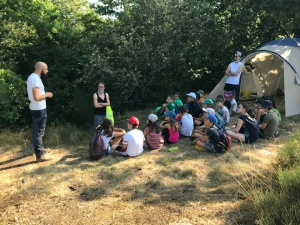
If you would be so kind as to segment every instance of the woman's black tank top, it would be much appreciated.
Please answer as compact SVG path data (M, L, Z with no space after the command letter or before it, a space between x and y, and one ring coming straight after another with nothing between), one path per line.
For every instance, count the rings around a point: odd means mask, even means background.
M102 107L100 108L95 108L94 115L106 115L106 107ZM97 94L97 102L100 103L107 103L106 94L105 92L104 94L104 99L100 98L98 94L99 93L95 93Z

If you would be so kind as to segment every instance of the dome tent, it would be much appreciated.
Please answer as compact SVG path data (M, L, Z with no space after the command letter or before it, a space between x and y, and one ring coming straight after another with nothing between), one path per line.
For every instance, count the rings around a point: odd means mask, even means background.
M241 60L245 64L249 64L254 67L252 71L246 70L243 71L240 81L240 92L247 90L259 97L263 96L276 96L277 90L282 89L285 95L285 116L287 117L300 114L300 38L285 38L272 41L266 44L246 56ZM227 77L226 74L209 95L208 97L215 99L219 94L223 94L223 88L226 82Z

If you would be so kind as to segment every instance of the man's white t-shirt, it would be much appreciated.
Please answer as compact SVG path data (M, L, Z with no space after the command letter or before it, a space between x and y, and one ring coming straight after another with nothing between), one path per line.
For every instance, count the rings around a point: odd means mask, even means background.
M40 101L35 101L33 96L33 92L32 88L37 87L40 89L40 94L43 95L45 94L44 86L41 79L37 74L33 73L28 77L27 82L27 88L28 98L30 101L30 103L29 108L32 110L41 110L46 108L46 99L44 99Z
M226 83L228 84L239 85L240 77L242 72L241 72L236 76L228 76ZM243 65L243 63L239 62L233 62L231 63L230 64L230 72L231 72L235 73L234 72L238 71L239 67Z
M136 156L140 155L143 151L143 144L145 140L145 139L144 135L142 131L137 129L135 129L128 131L124 136L123 140L123 144L127 144L126 154L130 156Z
M194 124L193 119L191 114L187 114L183 115L181 122L182 123L181 127L181 131L180 129L182 135L187 136L191 136L194 126Z
M231 106L234 105L232 108L232 111L235 112L237 111L237 103L235 99L233 98L231 101Z

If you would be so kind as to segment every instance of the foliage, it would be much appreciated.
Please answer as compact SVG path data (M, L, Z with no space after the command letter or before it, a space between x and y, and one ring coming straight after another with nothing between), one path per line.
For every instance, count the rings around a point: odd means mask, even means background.
M280 0L272 1L247 1L239 2L228 0L223 1L187 0L146 1L142 0L102 0L100 4L89 5L87 0L2 0L0 4L0 67L21 75L24 81L32 71L36 61L45 61L50 69L49 77L43 80L46 90L54 92L54 98L47 102L50 121L69 122L84 126L91 124L91 117L93 112L92 95L96 90L98 81L105 81L107 90L111 97L113 109L124 110L130 101L134 107L141 103L161 103L167 95L176 91L183 93L200 89L209 92L223 75L227 64L231 61L233 52L240 49L244 54L253 50L264 43L279 37L300 37L300 30L298 26L300 18L299 4L294 0L284 3Z
M300 163L298 154L299 148L300 150L299 135L300 129L290 139L286 140L283 146L280 150L278 154L279 167L275 166L276 171L272 175L272 179L263 179L263 184L261 186L262 180L253 180L252 186L257 187L248 191L253 201L247 203L249 209L256 212L256 223L261 225L276 224L300 224L300 219L299 215L300 211L300 198L299 194L300 188Z
M25 82L16 74L9 70L0 69L0 114L1 126L11 125L15 122L22 118L22 110L26 107L27 101L26 97L23 95L26 93L25 86Z

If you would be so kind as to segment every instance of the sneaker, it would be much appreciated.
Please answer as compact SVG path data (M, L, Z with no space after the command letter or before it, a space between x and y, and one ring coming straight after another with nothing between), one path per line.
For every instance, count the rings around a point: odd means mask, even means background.
M43 157L37 158L36 159L37 164L39 162L43 162L51 160L51 158L45 156L45 155L41 156Z

